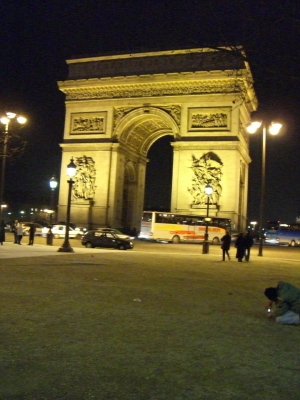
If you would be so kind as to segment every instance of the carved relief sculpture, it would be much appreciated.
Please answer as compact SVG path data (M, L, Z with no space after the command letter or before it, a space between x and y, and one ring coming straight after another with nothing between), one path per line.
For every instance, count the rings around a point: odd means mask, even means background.
M181 118L181 107L178 105L166 105L162 106L158 105L157 107L165 111L170 114L178 126L180 126Z
M72 194L73 200L83 199L84 200L90 200L94 199L95 192L96 186L95 187L96 177L96 173L95 164L94 160L90 157L83 156L81 157L77 157L75 161L77 167L76 170L76 174L73 179L74 181Z
M105 133L106 113L102 112L97 113L81 113L71 114L71 127L70 134L98 134Z
M193 197L192 205L207 205L207 196L205 193L205 186L209 184L209 185L213 187L213 192L210 198L210 204L219 205L219 200L221 196L222 192L221 180L222 178L222 170L223 164L220 158L213 152L209 152L202 155L199 159L192 155L192 168L194 175L192 179L192 187L187 189Z
M148 107L158 108L167 112L174 120L178 126L180 126L181 118L181 107L178 105L163 105L149 104ZM144 105L141 107L121 107L115 108L114 113L114 126L115 128L122 118L130 112L139 108L143 108L146 106Z
M135 107L119 107L114 109L114 127L118 126L117 125L124 116L130 112L136 109Z
M218 130L230 130L230 108L223 108L225 109L219 108L197 108L189 110L189 131Z

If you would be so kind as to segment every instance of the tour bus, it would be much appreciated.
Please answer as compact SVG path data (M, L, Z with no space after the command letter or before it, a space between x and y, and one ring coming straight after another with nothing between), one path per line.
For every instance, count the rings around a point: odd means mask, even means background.
M281 226L279 229L269 230L264 233L265 239L265 243L273 244L278 245L286 245L294 247L294 246L299 245L300 245L300 225L298 224L293 224L295 225L291 225Z
M141 230L139 235L139 239L153 240L160 241L165 241L174 243L187 242L194 243L199 242L203 242L206 230L206 217L204 216L182 214L165 212L148 211L144 211L142 219ZM231 232L231 220L226 218L210 217L210 221L208 223L208 239L211 244L219 244L226 231Z

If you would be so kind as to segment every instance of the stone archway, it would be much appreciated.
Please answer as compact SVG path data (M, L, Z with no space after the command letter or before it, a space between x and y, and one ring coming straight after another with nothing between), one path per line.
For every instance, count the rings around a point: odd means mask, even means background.
M114 137L118 138L120 146L119 150L125 157L125 165L123 191L121 226L130 229L138 229L143 208L140 204L143 202L145 186L144 186L146 170L147 154L152 144L160 138L166 135L170 135L179 138L179 128L171 113L168 112L170 108L165 109L153 106L144 106L133 110L124 108L115 110L118 118L114 132ZM140 189L142 184L143 188L142 195Z
M67 81L57 83L66 96L66 113L62 159L58 216L63 221L66 212L67 192L65 168L72 156L78 165L83 160L88 160L89 174L85 176L82 168L78 170L72 200L71 217L74 222L91 227L105 226L124 226L139 229L143 207L147 153L152 144L161 137L168 135L174 136L171 211L197 214L202 213L201 187L207 174L213 174L213 161L219 160L222 167L219 177L209 178L215 185L214 214L232 219L236 229L244 229L247 212L248 168L250 161L246 126L250 120L250 114L257 106L249 65L235 54L209 49L188 49L181 50L107 56L68 60L69 72ZM242 187L240 165L243 165L243 183ZM203 170L203 159L207 165ZM195 161L199 164L196 170Z

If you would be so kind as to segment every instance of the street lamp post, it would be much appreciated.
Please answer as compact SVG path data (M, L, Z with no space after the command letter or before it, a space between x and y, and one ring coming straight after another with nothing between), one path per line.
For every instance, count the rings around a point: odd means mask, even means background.
M70 218L71 204L72 184L73 186L74 181L71 179L75 176L76 172L76 166L72 157L70 164L67 167L67 174L70 179L66 182L69 184L68 193L67 211L66 218L66 226L65 239L63 245L58 250L58 252L74 252L73 248L70 246L69 239Z
M3 212L6 207L7 209L7 204L2 203L4 204L1 205L1 217L3 217Z
M50 215L50 227L52 223L53 214L55 214L54 196L55 189L57 188L58 183L55 176L54 174L50 180L49 184L51 191L51 210L53 211Z
M255 229L257 222L256 221L252 221L251 223L250 221L250 225L252 225L252 229L254 233L256 231L256 227Z
M15 119L16 119L18 123L22 125L26 123L26 118L22 116L18 116L17 114L11 112L7 112L5 117L4 115L0 118L0 122L5 126L3 143L2 160L2 165L0 181L0 219L2 219L2 215L3 209L2 211L3 197L4 188L5 174L6 162L7 152L7 148L9 136L9 126L11 121Z
M205 221L206 221L205 233L202 250L202 254L208 254L209 252L209 242L208 225L210 220L209 215L209 209L210 197L213 192L213 187L208 184L207 184L204 189L205 193L207 196L207 209Z
M48 210L50 218L49 225L49 229L47 235L47 245L52 245L53 243L53 239L52 226L54 210L54 192L56 188L58 183L54 175L53 175L49 183L51 190L51 208L52 209Z
M267 123L260 121L252 121L247 127L248 133L255 133L262 125L262 135L263 133L262 142L262 163L261 186L260 208L259 225L259 249L258 256L263 256L263 234L264 212L265 190L265 184L266 162L266 137L267 129L270 134L274 135L278 134L282 126L280 123L273 122L267 127Z

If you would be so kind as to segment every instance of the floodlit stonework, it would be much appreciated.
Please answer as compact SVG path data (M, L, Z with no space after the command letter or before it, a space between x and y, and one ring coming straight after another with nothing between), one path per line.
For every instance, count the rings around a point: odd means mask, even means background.
M58 219L65 220L68 189L66 167L72 157L78 167L72 194L71 221L91 227L107 226L124 227L139 230L143 207L147 154L153 142L166 135L173 135L173 167L171 211L205 215L206 209L204 186L209 183L215 190L211 198L210 214L232 219L233 229L245 229L247 213L248 167L250 161L246 126L250 120L250 114L257 106L250 69L242 58L228 52L209 49L190 49L184 50L118 55L68 60L69 74L67 80L57 84L66 97L66 111L61 172Z

